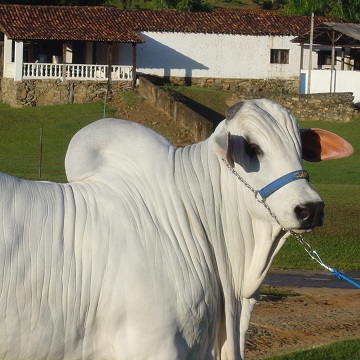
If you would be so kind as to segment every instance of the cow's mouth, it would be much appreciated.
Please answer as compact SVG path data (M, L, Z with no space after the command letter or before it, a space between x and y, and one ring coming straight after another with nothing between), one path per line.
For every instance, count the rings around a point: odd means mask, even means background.
M316 227L311 227L307 228L294 228L289 230L297 234L301 234L309 232L310 232Z

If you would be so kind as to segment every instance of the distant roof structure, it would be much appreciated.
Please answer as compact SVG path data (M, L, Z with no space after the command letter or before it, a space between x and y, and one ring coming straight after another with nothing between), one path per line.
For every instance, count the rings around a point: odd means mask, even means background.
M345 47L360 47L360 23L345 23L329 22L325 22L314 27L313 38L313 44ZM292 40L292 42L297 43L310 44L310 30L302 35L297 37Z
M287 16L275 11L251 10L217 10L210 12L191 12L172 10L123 10L110 6L57 6L35 5L8 5L0 5L0 30L6 34L9 38L17 40L28 40L97 41L139 43L145 42L137 32L144 31L225 34L291 36L300 36L310 28L311 16ZM315 25L334 20L329 18L315 16L314 21Z

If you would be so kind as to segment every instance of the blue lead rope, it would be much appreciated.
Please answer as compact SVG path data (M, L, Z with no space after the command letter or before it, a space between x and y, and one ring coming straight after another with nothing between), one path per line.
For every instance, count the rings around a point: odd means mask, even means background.
M360 284L356 282L352 279L346 276L339 271L333 268L330 268L331 273L336 277L341 280L345 280L356 287L360 289Z
M306 242L303 237L302 234L298 234L292 231L290 231L291 234L296 237L296 238L303 246L305 250L312 259L316 261L316 262L327 270L331 272L332 275L341 280L344 280L348 282L354 286L360 289L360 284L356 282L352 279L346 276L342 273L336 269L328 266L324 263L318 254L316 250L312 249L312 248L309 243Z

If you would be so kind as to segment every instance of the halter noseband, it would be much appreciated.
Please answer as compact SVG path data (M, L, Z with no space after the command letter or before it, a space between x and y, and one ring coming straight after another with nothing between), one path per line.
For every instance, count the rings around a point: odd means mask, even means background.
M300 180L304 179L309 181L309 173L305 170L297 170L283 176L275 180L260 190L256 190L245 180L240 176L237 172L229 163L226 159L222 159L228 168L246 187L252 191L255 196L256 200L262 203L267 206L265 199L276 191L287 184L292 182L296 180ZM261 199L257 197L260 195ZM270 212L271 213L270 209L268 209Z
M305 170L298 170L293 172L292 172L283 176L272 182L260 190L259 189L258 193L262 198L264 200L276 191L285 185L292 182L296 180L307 179L305 180L309 181L309 175L307 171Z

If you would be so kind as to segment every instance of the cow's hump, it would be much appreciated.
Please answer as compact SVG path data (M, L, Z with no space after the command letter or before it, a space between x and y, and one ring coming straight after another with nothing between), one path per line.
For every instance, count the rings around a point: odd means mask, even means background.
M164 155L172 145L163 137L159 134L140 124L129 121L111 118L107 118L95 122L83 128L74 135L69 144L65 159L65 170L67 178L69 182L79 181L87 179L103 173L108 173L112 171L121 172L121 167L129 163L145 163L151 161L156 157L160 157Z

